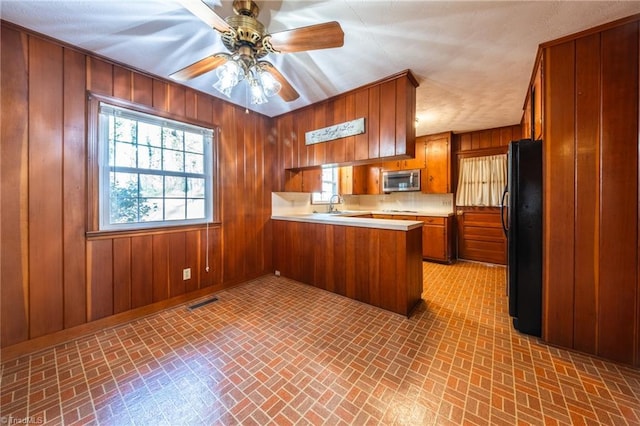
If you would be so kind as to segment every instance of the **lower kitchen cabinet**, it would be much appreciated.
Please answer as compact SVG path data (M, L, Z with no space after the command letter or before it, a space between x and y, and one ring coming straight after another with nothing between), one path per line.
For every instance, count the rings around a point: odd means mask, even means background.
M429 260L446 263L451 263L453 258L452 252L453 250L453 238L452 216L444 217L422 216L417 216L416 220L424 222L422 234L422 250L424 259Z
M451 263L454 257L453 252L454 243L453 238L453 216L444 217L438 216L421 216L403 215L381 214L376 214L372 217L379 219L385 219L422 221L424 224L422 230L422 255L424 260L446 263Z
M461 259L505 265L507 254L507 242L502 227L500 212L500 208L490 207L458 207L457 212L458 244L458 258Z

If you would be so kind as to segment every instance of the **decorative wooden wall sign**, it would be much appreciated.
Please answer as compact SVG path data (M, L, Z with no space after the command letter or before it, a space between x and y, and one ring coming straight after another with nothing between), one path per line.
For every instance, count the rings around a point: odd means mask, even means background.
M363 117L354 120L319 129L311 131L305 133L305 144L310 145L318 143L325 142L341 138L361 134L365 132L365 118Z

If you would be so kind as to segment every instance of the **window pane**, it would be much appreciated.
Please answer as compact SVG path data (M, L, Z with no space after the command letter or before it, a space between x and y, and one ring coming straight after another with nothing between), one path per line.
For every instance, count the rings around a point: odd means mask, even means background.
M115 167L136 167L136 148L134 145L127 143L115 143Z
M128 173L111 173L110 180L110 197L111 201L110 218L110 223L123 223L136 222L138 219L138 190L137 175Z
M204 153L203 140L203 136L200 134L185 132L185 151L196 153Z
M163 200L155 198L141 198L140 201L140 222L160 221L164 220Z
M186 213L185 214L186 200L184 199L173 199L167 198L165 201L165 220L181 220L185 219Z
M161 146L161 128L158 126L143 122L139 122L138 127L138 144L142 146L142 145L151 146Z
M115 122L115 127L116 133L115 137L116 141L123 142L131 142L131 143L136 141L136 121L131 120L123 118L116 117Z
M176 151L170 150L163 150L163 170L170 171L184 171L184 156L183 152Z
M205 218L205 199L187 199L187 218L192 219Z
M140 174L140 197L163 197L163 176L155 175L150 175Z
M162 158L162 151L160 148L156 148L147 146L138 146L138 167L142 169L157 170L161 170Z
M165 128L163 131L163 147L165 148L182 151L184 149L183 140L184 132L178 130Z
M187 153L185 155L185 171L189 173L193 173L204 174L204 155Z
M111 198L110 221L112 223L133 223L138 221L138 198L133 198L113 197Z
M187 178L187 197L192 198L205 198L205 179L197 178Z
M167 176L165 179L165 197L176 197L185 198L186 194L186 178L182 177Z

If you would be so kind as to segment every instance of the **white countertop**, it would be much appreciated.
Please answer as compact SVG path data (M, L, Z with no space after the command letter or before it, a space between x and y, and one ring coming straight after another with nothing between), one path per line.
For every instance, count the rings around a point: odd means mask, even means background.
M438 217L446 217L453 216L453 213L449 213L433 212L425 211L403 210L379 210L375 211L364 211L360 214L372 213L370 214L391 215L400 215L415 216Z
M378 219L358 217L352 217L376 212L360 211L344 211L338 214L320 213L291 214L274 215L270 217L275 220L282 220L325 224L383 229L406 231L422 227L423 221L387 219ZM408 215L416 215L413 213L404 213Z

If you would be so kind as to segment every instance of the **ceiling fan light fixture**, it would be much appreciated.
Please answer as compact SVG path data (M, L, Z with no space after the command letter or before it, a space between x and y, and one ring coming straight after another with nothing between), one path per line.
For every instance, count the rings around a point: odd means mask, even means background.
M262 86L265 96L270 97L275 95L279 93L282 87L281 83L276 80L272 74L261 69L258 74L260 79L260 82Z
M229 53L217 52L171 74L170 77L182 82L195 78L210 71L217 70L218 81L212 86L230 99L234 87L245 79L247 83L247 101L251 92L251 103L260 104L268 102L267 98L278 94L284 102L294 102L300 95L290 83L271 62L260 60L270 53L284 53L340 47L344 45L344 34L338 22L334 21L270 33L266 31L264 26L257 18L260 9L254 0L233 0L234 14L223 19L204 3L208 0L179 0L185 8L219 32L223 43Z
M251 78L249 82L251 97L251 103L256 105L266 103L268 102L263 89L257 79Z
M228 97L231 97L232 90L244 77L244 71L240 65L234 60L229 60L221 66L217 68L216 72L219 80L213 84L213 87Z

